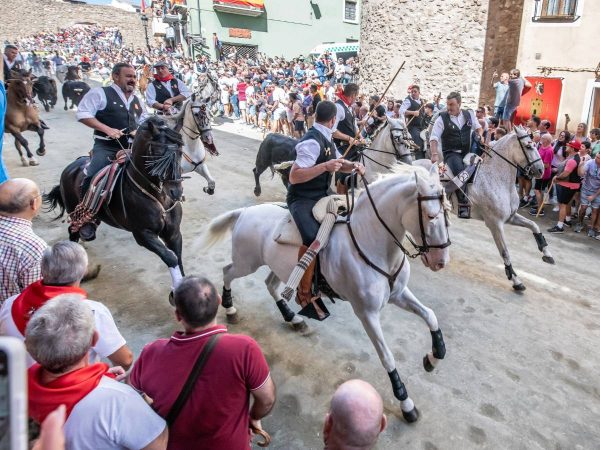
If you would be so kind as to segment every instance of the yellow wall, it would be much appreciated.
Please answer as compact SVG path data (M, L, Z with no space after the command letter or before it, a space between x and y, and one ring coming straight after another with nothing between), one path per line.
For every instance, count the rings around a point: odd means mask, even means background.
M537 23L532 20L536 1L526 0L522 21L517 67L523 76L541 76L540 66L569 68L574 69L594 69L600 61L600 56L596 50L600 20L600 0L579 0L578 11L580 18L573 23ZM598 126L598 123L591 124L592 116L589 112L589 105L596 79L594 72L573 72L553 70L550 77L564 77L563 90L559 112L558 128L563 129L565 113L570 115L569 131L574 131L579 122L588 122L589 125ZM596 102L600 102L600 78L597 84Z

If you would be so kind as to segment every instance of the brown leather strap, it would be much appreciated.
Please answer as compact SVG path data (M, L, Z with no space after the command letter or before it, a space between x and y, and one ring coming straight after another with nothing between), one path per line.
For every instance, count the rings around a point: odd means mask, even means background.
M177 418L183 408L191 393L193 388L205 365L217 342L220 337L221 333L219 333L212 336L201 351L182 389L168 414L165 419L168 425L171 426Z

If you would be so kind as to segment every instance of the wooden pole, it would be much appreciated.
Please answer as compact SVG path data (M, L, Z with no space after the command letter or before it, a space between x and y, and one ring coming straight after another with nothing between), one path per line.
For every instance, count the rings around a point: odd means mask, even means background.
M377 103L369 114L365 120L363 124L359 129L354 138L355 140L359 138L369 118L371 118L375 112L377 107L380 105L389 89L397 77L400 72L403 68L405 64L405 60L403 62L396 72L395 74L388 84L386 88L381 95ZM342 156L343 159L348 153L354 145L355 144L351 143Z
M555 176L552 180L550 185L547 191L544 196L543 195L542 201L538 209L536 215L536 219L540 214L545 204L548 200L550 195L551 195L552 189L555 183L556 178Z

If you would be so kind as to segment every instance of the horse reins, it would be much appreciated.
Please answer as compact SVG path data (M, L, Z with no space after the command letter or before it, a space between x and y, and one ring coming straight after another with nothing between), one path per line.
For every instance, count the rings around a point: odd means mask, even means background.
M503 160L508 164L516 169L523 171L528 176L531 168L536 162L541 161L541 157L531 162L522 143L522 140L531 137L527 134L520 136L516 135L515 131L515 135L518 141L521 150L527 162L526 166L524 167L514 163L494 149L493 147L486 144L482 142L482 149L485 154L491 158L492 156L488 151L492 152Z
M434 196L422 196L418 191L418 183L416 171L415 177L419 215L419 225L423 244L419 245L406 233L406 237L416 251L416 253L410 253L404 246L381 216L376 206L366 180L363 176L362 179L369 201L378 220L392 239L395 245L399 247L403 253L403 257L399 267L393 274L388 273L370 260L360 247L352 229L351 222L351 218L354 207L355 200L356 178L356 170L353 170L350 176L351 185L349 190L352 194L352 203L350 203L350 198L348 193L346 193L346 200L349 210L345 221L352 241L355 248L365 263L375 271L386 277L391 290L399 273L403 267L407 257L413 259L428 252L429 249L436 248L442 249L447 247L452 244L449 238L442 244L431 245L427 243L427 239L424 228L422 209L422 201L438 200L444 213L444 219L447 227L448 226L447 215L444 204L444 193Z

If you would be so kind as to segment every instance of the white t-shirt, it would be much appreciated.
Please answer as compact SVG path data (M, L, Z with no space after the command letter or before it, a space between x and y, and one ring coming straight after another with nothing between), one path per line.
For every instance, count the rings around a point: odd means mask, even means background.
M288 103L287 102L285 90L278 86L273 90L272 97L274 102L275 101L279 101L279 105L278 108L286 107L284 106Z
M82 301L90 307L94 315L95 323L95 328L99 335L98 341L94 347L90 350L90 363L98 362L102 358L106 358L126 344L125 339L120 333L108 308L101 303L93 300L86 299ZM11 312L14 301L18 296L18 294L7 299L0 309L0 336L12 336L24 341L24 337L14 323ZM27 367L31 367L36 361L27 353L26 357L27 363Z
M103 377L97 387L75 405L64 426L66 448L75 450L136 449L144 448L158 437L166 426L166 422L156 413L152 409L132 387L107 377Z

